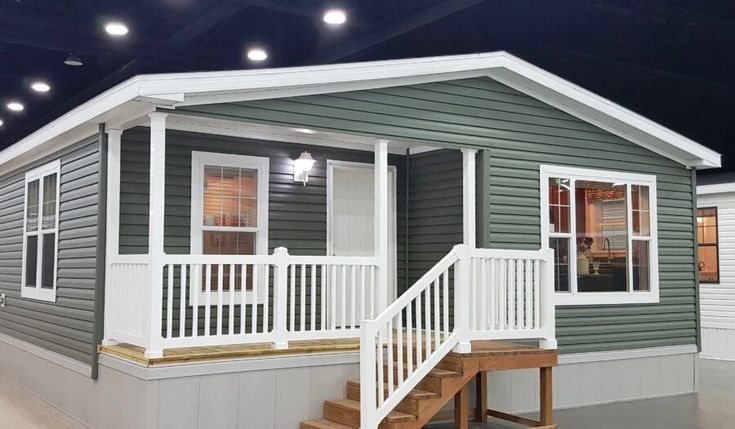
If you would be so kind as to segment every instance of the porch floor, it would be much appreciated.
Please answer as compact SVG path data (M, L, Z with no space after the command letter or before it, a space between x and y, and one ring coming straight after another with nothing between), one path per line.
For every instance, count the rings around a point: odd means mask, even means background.
M154 358L145 358L144 353L144 348L123 343L115 345L99 345L99 352L138 363L147 366L229 359L301 354L345 352L359 350L359 338L351 339L296 341L289 342L289 349L274 349L271 343L260 343L213 346L204 346L169 349L164 350L162 357Z

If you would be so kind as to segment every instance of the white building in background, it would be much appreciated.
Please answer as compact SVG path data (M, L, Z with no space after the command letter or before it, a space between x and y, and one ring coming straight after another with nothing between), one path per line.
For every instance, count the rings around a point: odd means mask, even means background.
M735 360L735 174L725 173L719 174L700 176L697 189L698 199L697 209L698 241L698 260L700 291L700 305L702 340L702 357L731 360Z

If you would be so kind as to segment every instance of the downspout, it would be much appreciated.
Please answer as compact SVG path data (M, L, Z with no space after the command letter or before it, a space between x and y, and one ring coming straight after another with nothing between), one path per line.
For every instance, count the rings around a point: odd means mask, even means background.
M410 150L407 148L405 152L405 156L406 160L405 165L405 188L404 223L404 230L405 234L404 241L404 291L410 287L409 278L409 241L410 237L409 232L409 222L410 186L409 178L410 176Z
M97 218L97 231L94 300L94 316L93 335L94 351L90 378L97 380L99 371L99 353L97 349L102 340L104 327L104 296L106 261L106 250L107 188L107 172L108 142L104 124L100 124L98 137L99 145L99 165L98 172L99 176L98 185Z
M696 168L691 168L692 197L693 219L693 233L694 261L693 268L694 272L695 290L695 297L696 343L698 352L702 352L701 343L701 324L700 293L700 288L698 266L699 262L698 255L698 242L697 219L697 181Z

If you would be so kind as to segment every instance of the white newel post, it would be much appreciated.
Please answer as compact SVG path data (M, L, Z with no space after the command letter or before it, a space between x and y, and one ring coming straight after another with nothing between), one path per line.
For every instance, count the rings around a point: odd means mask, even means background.
M107 196L106 211L107 215L106 224L106 255L105 288L110 284L111 266L116 260L119 252L119 211L120 189L120 164L121 140L122 130L120 129L110 128L105 130L107 137L108 154L107 163ZM107 345L116 343L111 336L111 332L109 324L111 317L105 317L105 326L102 344ZM112 311L111 307L114 303L109 299L105 299L105 315L112 315Z
M375 176L375 187L374 191L375 197L375 253L377 269L376 280L375 284L377 291L377 312L380 313L387 307L388 283L389 274L388 271L388 248L389 238L388 219L389 215L388 211L388 197L389 193L388 184L388 156L387 141L381 140L375 144L375 168L374 172Z
M463 161L463 243L471 248L476 248L476 159L475 161L477 150L473 149L462 149Z
M453 350L457 353L467 353L471 352L470 329L470 292L471 270L471 247L464 244L454 246L453 250L458 258L456 266L454 289L454 330L458 343Z
M275 265L274 282L273 333L274 338L273 343L274 348L279 349L284 349L288 348L287 313L287 285L288 253L287 249L283 247L274 249L274 255L276 258ZM265 294L269 293L266 289Z
M165 137L166 128L165 123L167 114L160 112L152 112L149 114L150 120L150 157L149 232L150 284L150 313L148 339L148 347L145 353L146 358L163 356L162 322L162 305L164 241L165 180Z
M557 343L555 333L555 321L554 260L554 253L553 249L541 249L545 253L543 262L541 264L540 293L540 321L541 327L544 332L544 339L540 341L540 347L546 349L557 349Z

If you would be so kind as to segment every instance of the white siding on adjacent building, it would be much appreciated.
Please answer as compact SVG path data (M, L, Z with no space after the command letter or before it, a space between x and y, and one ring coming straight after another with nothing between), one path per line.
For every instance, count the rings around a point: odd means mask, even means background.
M713 193L706 193L708 186L699 186L698 191L698 208L717 207L718 223L720 282L716 284L710 283L700 283L700 299L702 338L702 357L729 359L735 359L735 192Z

